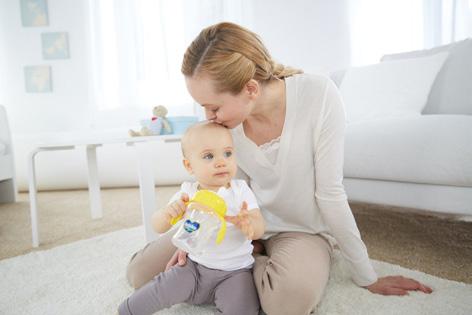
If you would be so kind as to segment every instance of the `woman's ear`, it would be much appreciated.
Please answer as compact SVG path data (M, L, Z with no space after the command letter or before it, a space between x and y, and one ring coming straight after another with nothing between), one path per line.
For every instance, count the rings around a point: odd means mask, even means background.
M260 86L258 81L254 79L252 79L248 81L245 86L245 89L250 98L257 97L260 91Z
M183 164L185 168L189 174L193 174L193 170L191 166L190 161L187 159L183 159Z

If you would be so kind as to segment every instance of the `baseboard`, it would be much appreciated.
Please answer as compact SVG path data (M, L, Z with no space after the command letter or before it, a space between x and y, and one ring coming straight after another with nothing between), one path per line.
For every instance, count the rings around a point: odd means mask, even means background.
M393 206L412 208L422 210L429 211L440 214L454 215L463 219L472 218L472 187L450 186L422 184L401 182L373 180L369 179L345 178L343 182L349 201L381 204Z

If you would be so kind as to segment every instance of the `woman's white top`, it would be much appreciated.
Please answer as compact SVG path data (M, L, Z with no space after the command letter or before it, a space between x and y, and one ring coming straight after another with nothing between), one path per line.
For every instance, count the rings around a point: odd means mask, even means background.
M202 254L198 255L189 254L189 258L198 263L203 265L208 268L229 271L245 268L252 266L254 259L252 255L253 246L240 229L239 229L230 222L226 222L227 227L225 236L222 242L218 245L214 242L210 242ZM231 180L229 188L221 187L216 193L225 200L227 208L226 215L236 216L240 211L243 201L247 202L248 210L259 209L255 196L244 180ZM181 198L182 193L186 193L190 198L198 191L199 182L185 182L181 184L181 189L170 199L169 204ZM211 239L216 239L216 231Z
M295 231L311 233L329 234L335 238L344 257L348 261L354 282L360 286L365 286L377 281L377 276L369 259L366 247L361 238L349 205L342 181L343 177L345 114L343 104L338 90L332 81L325 76L300 74L286 78L286 114L281 136L272 143L260 147L244 135L243 125L239 125L232 130L240 176L247 180L256 197L266 223L266 232L263 238L267 238L279 232Z

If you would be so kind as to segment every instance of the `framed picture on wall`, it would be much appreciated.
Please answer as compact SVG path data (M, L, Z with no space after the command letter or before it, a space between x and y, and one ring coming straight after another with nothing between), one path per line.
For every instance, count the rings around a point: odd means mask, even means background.
M44 59L66 59L70 58L69 49L68 36L68 32L52 32L48 33L41 33L42 47L42 54Z
M48 93L52 92L52 87L51 66L42 65L40 66L24 66L25 85L25 89L27 93Z
M48 26L49 23L48 18L48 11L47 0L20 0L20 5L22 25L26 27Z

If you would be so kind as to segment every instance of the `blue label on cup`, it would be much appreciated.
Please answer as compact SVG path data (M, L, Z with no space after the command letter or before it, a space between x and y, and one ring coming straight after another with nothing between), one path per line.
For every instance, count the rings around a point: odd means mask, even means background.
M192 222L191 220L187 219L184 224L184 229L189 233L191 233L199 229L200 225L198 222Z

